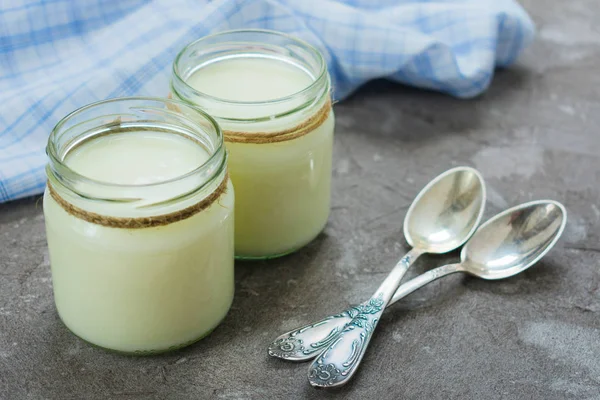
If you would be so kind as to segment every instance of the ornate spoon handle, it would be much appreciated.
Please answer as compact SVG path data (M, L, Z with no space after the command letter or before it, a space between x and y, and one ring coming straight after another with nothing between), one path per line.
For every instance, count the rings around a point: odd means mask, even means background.
M319 321L296 329L285 333L276 338L270 345L267 352L270 356L293 361L305 361L314 358L331 344L341 332L347 324L363 311L364 305L353 306L340 313L325 318ZM422 253L418 251L412 250L402 259L407 269Z
M354 375L365 353L371 338L385 308L392 298L410 264L410 260L420 253L418 249L413 249L398 262L372 297L360 306L360 311L324 351L319 355L309 368L308 378L311 385L317 387L331 387L343 385Z
M337 315L332 316L320 321L286 333L278 337L269 347L269 355L275 357L293 361L305 361L313 358L333 342L344 328L361 310L361 306L354 306ZM392 304L422 287L440 278L450 274L464 271L459 264L449 264L429 271L418 276L403 284L399 287L388 305Z

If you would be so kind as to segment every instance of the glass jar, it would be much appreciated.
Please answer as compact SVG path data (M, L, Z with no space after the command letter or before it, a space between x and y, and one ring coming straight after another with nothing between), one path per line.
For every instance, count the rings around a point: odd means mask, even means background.
M72 113L59 122L50 135L47 148L49 163L47 167L48 184L44 197L44 211L56 307L61 319L70 330L85 341L104 348L127 353L154 353L179 348L195 342L212 331L225 316L232 302L234 290L233 189L228 177L222 133L216 122L197 108L172 100L148 98L122 98L91 104Z
M170 92L173 97L198 106L216 119L224 131L224 137L229 153L229 169L236 192L235 254L237 258L255 259L276 257L295 251L313 240L323 229L329 216L334 115L331 109L330 81L325 62L318 50L304 42L282 33L262 30L243 30L225 32L205 37L190 44L179 53L174 63Z

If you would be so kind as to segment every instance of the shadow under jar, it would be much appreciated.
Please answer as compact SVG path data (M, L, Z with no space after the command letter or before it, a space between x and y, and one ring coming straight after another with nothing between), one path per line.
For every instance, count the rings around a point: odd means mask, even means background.
M47 148L49 159L47 170L48 183L44 198L44 210L56 308L63 322L77 336L95 345L120 352L141 354L161 352L186 346L209 334L225 316L232 302L234 289L234 272L233 217L234 193L226 170L226 155L220 129L213 119L196 108L176 101L148 98L122 98L92 104L73 112L57 124L50 136Z
M331 108L330 81L325 62L318 50L302 41L278 32L258 30L241 30L224 32L202 38L190 44L179 53L174 63L171 85L171 96L200 107L216 119L222 128L229 155L229 168L236 193L235 253L237 258L246 259L273 258L293 252L312 241L323 229L329 217L334 116Z

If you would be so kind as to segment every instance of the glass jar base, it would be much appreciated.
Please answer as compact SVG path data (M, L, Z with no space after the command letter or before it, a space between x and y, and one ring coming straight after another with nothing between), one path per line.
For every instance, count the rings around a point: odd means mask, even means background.
M236 254L235 257L236 260L245 261L256 261L274 259L283 257L289 255L298 251L306 246L312 242L322 233L325 228L327 221L318 232L313 236L309 240L302 244L289 250L278 253L266 255L256 256L248 255L250 256L244 255L240 255Z
M59 317L64 326L74 335L79 339L95 348L101 349L110 353L127 356L153 356L175 351L189 346L203 339L211 334L223 321L227 315L231 307L232 301L224 315L215 325L196 338L167 348L154 350L138 350L130 351L113 349L96 344L85 339L75 332L67 325L59 314Z
M259 256L251 256L239 255L235 255L235 259L237 260L244 261L254 261L274 259L286 256L287 255L294 253L302 248L308 244L308 243L291 250L276 254L271 255Z
M113 349L95 344L81 337L69 329L70 332L86 343L90 345L95 348L101 349L110 353L127 356L142 356L140 357L158 355L182 349L195 343L203 339L212 333L217 327L211 329L199 337L183 343L178 345L175 345L165 349L143 351L145 350L131 351L125 351Z

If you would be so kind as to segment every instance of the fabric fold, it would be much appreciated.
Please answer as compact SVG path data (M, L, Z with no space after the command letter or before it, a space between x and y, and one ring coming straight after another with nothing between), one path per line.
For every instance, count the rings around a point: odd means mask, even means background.
M508 67L532 40L535 28L526 11L513 0L218 0L100 0L80 2L59 0L40 2L29 0L0 5L0 159L0 202L42 193L44 188L45 144L53 126L68 113L84 105L107 98L133 95L167 96L172 63L178 51L191 41L216 31L247 28L285 31L309 42L323 51L328 63L337 101L345 98L367 81L378 78L387 78L404 84L443 92L459 98L469 98L481 94L489 85L496 67Z

